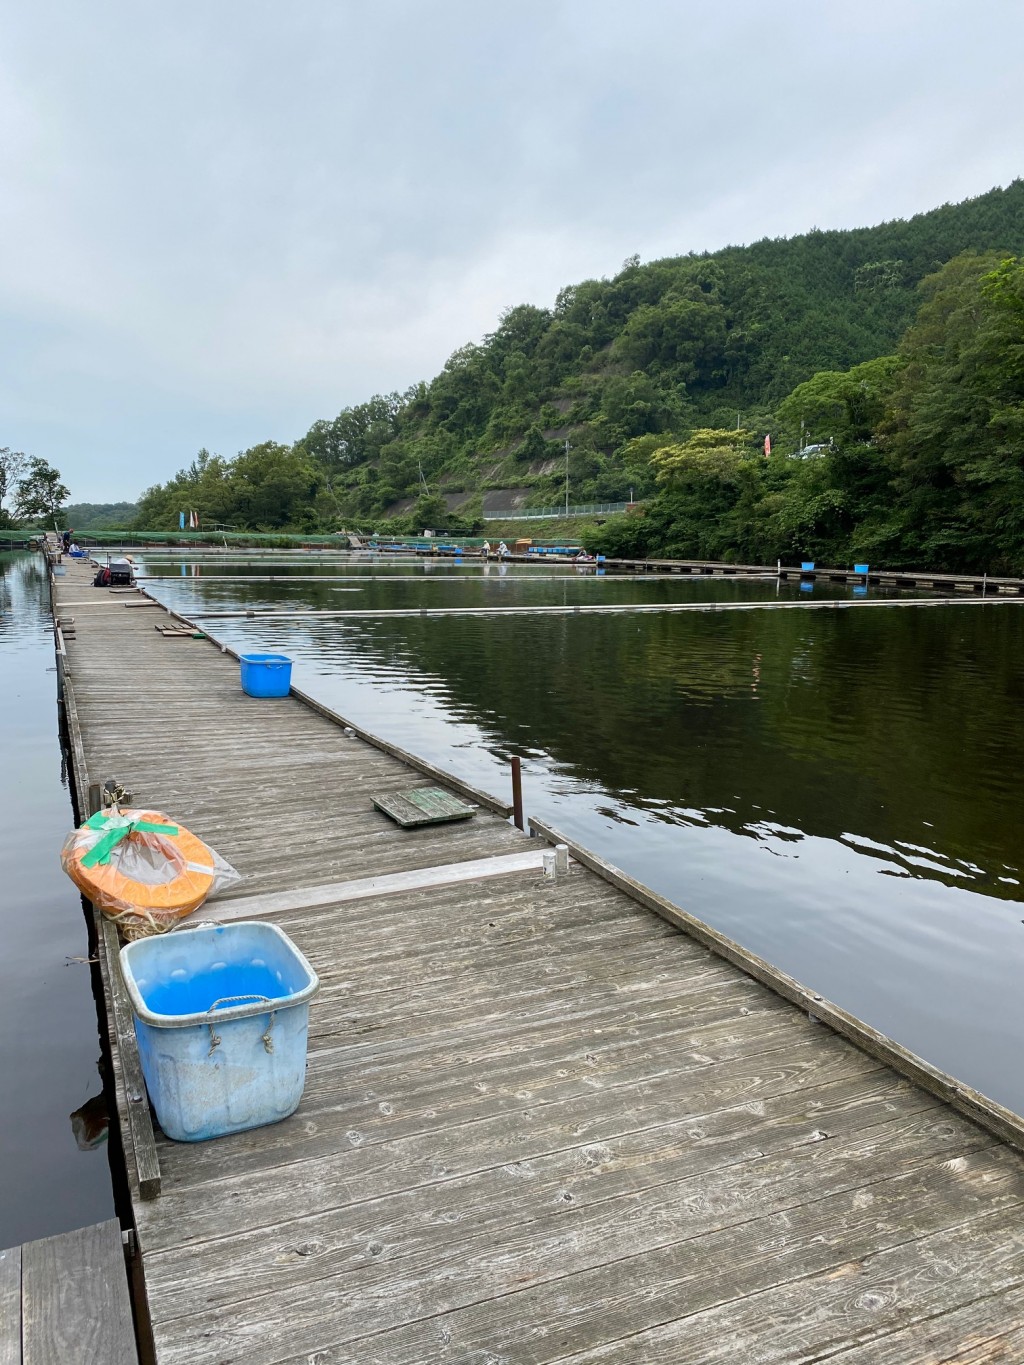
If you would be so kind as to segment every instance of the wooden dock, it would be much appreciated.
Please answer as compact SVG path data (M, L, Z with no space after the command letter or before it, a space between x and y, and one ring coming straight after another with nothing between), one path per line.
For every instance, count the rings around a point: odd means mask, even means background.
M91 568L72 564L54 582L55 612L74 632L58 631L58 658L82 809L91 783L114 774L145 804L180 817L242 871L246 880L205 912L215 918L266 916L282 926L311 961L323 984L312 1010L307 1087L298 1113L280 1124L197 1145L174 1143L151 1130L108 928L101 939L118 1101L155 1358L160 1365L359 1365L730 1362L830 1361L853 1365L1024 1360L1024 1122L923 1063L579 848L568 876L542 876L540 847L507 824L504 803L483 796L473 819L401 831L372 805L374 794L440 784L438 772L295 697L255 701L240 693L237 663L208 640L166 638L153 628L166 614L89 586Z
M0 1365L135 1365L137 1355L121 1230L116 1220L109 1221L0 1251Z
M948 593L1011 594L1024 596L1024 579L983 574L955 574L938 571L871 569L864 573L852 568L816 566L809 568L781 564L775 567L760 565L733 564L716 561L667 559L607 559L603 565L608 573L634 575L670 575L736 578L768 578L800 582L810 585L820 582L861 586L875 586L944 591Z
M853 567L748 564L692 559L653 558L639 559L606 558L579 566L591 570L601 569L617 577L680 576L798 581L810 586L817 582L861 586L881 586L916 590L925 589L958 594L1024 595L1024 578L983 574L958 574L927 570L868 568L866 575ZM201 562L237 558L297 563L308 562L310 558L336 558L346 554L346 547L312 545L288 551L182 543L144 546L144 538L120 550L142 549L156 559L180 554ZM576 566L572 556L512 553L501 561L493 554L490 563L527 564L539 569L557 563L567 568ZM453 560L457 552L433 547L395 546L395 551L436 560ZM465 550L466 561L474 562L482 556L477 548ZM114 547L91 551L99 555L117 552ZM261 581L275 581L273 576Z

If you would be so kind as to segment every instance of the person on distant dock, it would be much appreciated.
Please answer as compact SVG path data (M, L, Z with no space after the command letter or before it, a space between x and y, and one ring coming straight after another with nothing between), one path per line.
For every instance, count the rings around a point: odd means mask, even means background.
M482 555L485 560L489 559L491 551L489 540L484 540L482 548Z
M503 540L499 543L498 550L498 555L500 559L507 559L509 556L509 551L506 544Z
M70 527L62 533L62 547L64 553L69 553L72 542L73 531Z

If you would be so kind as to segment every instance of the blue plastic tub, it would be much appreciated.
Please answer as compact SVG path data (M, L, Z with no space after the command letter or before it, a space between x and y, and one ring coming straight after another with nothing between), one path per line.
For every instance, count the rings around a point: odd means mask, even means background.
M281 697L289 695L292 661L289 656L273 653L247 653L240 656L241 682L244 693L254 697Z
M280 1121L296 1110L304 1088L309 1002L319 987L319 980L305 957L275 924L243 921L222 925L204 925L130 943L120 953L121 972L132 1004L144 1078L160 1125L167 1137L182 1141L199 1141Z

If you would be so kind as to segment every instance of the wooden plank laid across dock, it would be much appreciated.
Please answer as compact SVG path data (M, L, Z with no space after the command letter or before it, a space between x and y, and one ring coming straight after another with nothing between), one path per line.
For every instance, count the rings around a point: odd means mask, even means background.
M57 1365L58 1361L76 1365L130 1365L138 1360L120 1227L115 1219L0 1251L0 1365Z
M896 1071L908 1057L878 1035L856 1046L807 1012L840 1028L842 1013L680 915L681 933L655 901L582 849L568 875L550 879L517 855L538 850L485 804L470 821L401 831L372 807L371 793L406 790L417 776L382 740L374 747L301 699L253 700L241 694L236 664L208 640L169 642L152 629L153 613L85 612L62 664L81 783L114 774L145 804L180 818L233 862L246 879L210 911L248 908L282 926L314 965L323 986L312 1007L306 1091L297 1114L281 1123L214 1141L179 1145L156 1133L160 1197L144 1200L132 1170L133 1207L158 1365L343 1365L629 1363L822 1361L851 1365L1024 1359L1024 1123L941 1076L957 1109ZM58 608L84 590L71 573L53 587ZM124 1133L129 1105L123 1082L117 1091Z

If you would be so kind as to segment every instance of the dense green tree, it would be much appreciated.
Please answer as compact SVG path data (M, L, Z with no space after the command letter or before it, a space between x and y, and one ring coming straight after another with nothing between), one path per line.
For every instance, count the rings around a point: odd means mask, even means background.
M819 443L842 445L871 440L890 403L903 362L896 356L884 356L855 366L846 372L822 371L798 386L777 406L776 415L783 437L791 449L797 449L801 435L808 444Z
M657 303L640 305L629 317L616 344L616 351L637 370L672 373L675 385L692 386L696 383L710 384L724 372L727 329L725 310L721 304L698 293L697 299L672 293Z
M30 522L41 522L48 527L57 525L61 518L61 510L70 497L69 489L61 482L60 472L40 457L30 457L17 484L16 497L16 510L19 517Z
M919 562L955 570L986 564L1018 571L1024 567L1024 481L1022 477L1020 353L1022 338L1019 312L1015 303L1022 267L1016 259L999 261L995 256L963 253L923 283L923 305L901 348L906 362L892 402L892 415L884 437L897 466L894 488L900 507L903 552Z
M445 499L441 494L424 491L412 510L411 519L413 526L418 528L442 530L447 528L449 521L449 511Z
M13 450L3 446L0 450L0 527L12 525L11 513L3 505L5 499L16 496L18 484L24 473L29 458L22 452Z
M322 420L315 422L301 442L307 454L319 462L330 475L378 457L383 446L394 440L398 433L398 415L402 408L403 398L397 392L386 395L376 395L365 403L345 409L330 421Z
M550 458L555 448L545 439L539 425L533 423L527 432L523 441L516 451L516 458L524 463L537 462Z
M273 442L266 442L242 453L233 464L230 473L233 516L247 526L268 530L294 526L309 530L316 525L317 518L311 509L323 484L323 476L300 446L295 448Z

